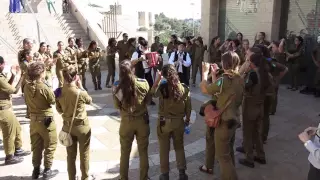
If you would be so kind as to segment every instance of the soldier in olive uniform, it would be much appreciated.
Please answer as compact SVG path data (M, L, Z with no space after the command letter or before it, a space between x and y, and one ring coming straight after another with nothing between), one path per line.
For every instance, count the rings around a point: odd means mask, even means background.
M127 55L128 59L132 59L131 58L133 54L136 50L137 46L136 48L137 44L137 42L136 38L130 38L128 41L128 46L129 46Z
M119 62L120 62L126 59L125 56L128 52L130 44L128 42L128 35L127 33L123 33L123 40L118 41L117 45L117 49L119 54Z
M148 102L149 86L147 80L143 79L136 78L134 74L131 69L131 61L122 61L120 64L120 81L115 82L115 86L113 89L113 96L115 108L120 109L121 122L119 131L121 148L120 169L120 180L128 180L129 160L131 151L132 143L135 136L137 141L140 161L140 180L148 180L148 171L149 167L148 152L149 136L150 132L149 121L149 117L147 107Z
M92 81L94 85L94 89L97 90L102 90L101 83L101 71L100 66L101 50L97 45L96 41L92 41L89 46L87 52L88 50L89 67L92 77Z
M283 45L285 40L283 38L280 43L276 42L274 42L271 44L272 48L272 54L271 69L271 73L274 79L275 87L275 93L272 100L272 103L270 111L270 115L274 115L276 112L278 100L278 95L279 85L281 80L288 71L288 69L284 64L286 60L286 56L283 50Z
M32 179L38 179L40 174L40 169L42 158L42 154L44 154L44 165L45 169L43 173L43 179L50 179L58 174L58 170L51 170L53 160L55 151L57 146L57 137L56 126L53 117L53 111L52 107L55 103L55 97L53 92L47 84L43 83L42 79L45 79L46 73L46 68L44 62L34 62L29 65L28 70L28 74L29 80L24 87L24 92L27 106L29 107L30 115L30 135L32 152L33 152L32 158L32 162L34 169L32 175Z
M60 41L57 43L58 49L53 53L53 57L56 62L56 70L55 70L57 78L59 83L58 87L62 87L63 85L63 80L64 82L63 78L62 71L64 67L64 61L66 56L64 52L63 47L64 45L62 41Z
M87 115L87 112L85 106L87 104L92 104L92 98L88 94L82 87L80 78L77 75L77 67L70 65L63 70L63 74L65 82L64 86L55 90L56 104L56 108L59 113L62 114L63 122L63 126L62 128L64 132L69 132L70 126L72 126L70 134L73 140L73 144L66 148L67 152L67 161L69 180L73 180L76 179L76 163L78 148L79 144L80 162L80 167L82 175L81 180L89 180L89 159L90 149L91 129ZM77 108L74 119L73 124L71 124L72 119L75 108ZM76 105L76 100L79 92L80 94Z
M75 39L73 37L69 37L71 38L68 38L68 45L69 43L68 47L65 48L65 51L66 53L69 57L70 58L68 62L69 65L76 65L77 63L77 53L78 49L77 51L78 48L75 43Z
M191 101L190 92L188 86L180 83L178 73L176 69L173 65L165 65L163 68L161 73L158 73L158 76L151 90L152 95L159 98L158 124L157 131L159 141L160 149L160 159L161 173L160 180L169 180L169 162L170 140L172 137L174 148L176 153L177 161L177 167L179 171L179 180L187 180L188 176L185 174L186 166L186 162L184 148L184 128L189 124L192 107L191 106ZM160 84L162 74L166 81L164 81ZM186 115L186 120L183 119Z
M204 53L206 49L206 48L203 44L202 38L200 37L198 37L195 41L195 43L193 51L193 56L192 73L192 82L194 88L195 86L196 80L196 76L199 68L200 71L200 80L202 80L202 63L204 59Z
M255 161L261 164L266 164L265 154L261 137L261 123L263 122L264 102L266 96L267 90L270 86L270 77L266 68L266 61L264 56L260 53L258 54L251 54L250 59L251 65L250 63L251 70L244 74L245 85L245 89L244 98L242 106L243 110L242 112L243 116L243 139L244 151L246 155L246 159L239 159L239 163L250 168L254 168L254 161ZM254 156L253 151L254 145L258 156Z
M295 39L295 43L296 47L293 51L292 53L286 53L287 55L287 60L289 63L289 68L291 75L291 86L287 88L290 89L293 91L299 90L298 89L298 78L300 74L300 70L304 55L303 39L301 36L297 36Z
M220 165L221 175L221 180L236 180L238 179L234 165L233 158L233 150L235 132L239 124L238 119L238 111L240 106L242 102L243 94L243 81L240 75L234 72L235 65L232 63L239 62L239 58L235 52L228 52L223 54L221 59L223 71L223 73L218 79L217 74L217 69L212 66L208 63L203 63L203 80L200 85L201 92L216 97L216 108L221 109L226 108L221 117L221 121L219 126L215 128L214 133L215 155ZM210 66L211 67L212 81L215 83L208 84L208 75ZM208 163L208 167L202 168L204 172L210 167ZM225 107L227 102L231 102L229 106ZM238 61L234 61L235 58Z
M264 32L259 32L257 35L256 40L253 46L258 45L258 44L263 45L267 47L270 45L270 42L266 40L265 41L266 35L266 33Z
M12 106L12 102L11 95L18 93L22 83L24 80L24 76L22 75L19 81L15 87L12 86L17 71L15 67L11 67L11 77L8 81L5 75L2 73L4 69L5 63L4 59L0 55L0 127L2 131L3 139L3 144L5 155L6 155L5 160L6 165L21 163L24 159L20 156L25 156L30 154L30 152L21 149L22 145L21 131L21 127L13 111Z
M213 64L214 63L218 64L219 65L220 65L221 59L221 51L219 50L220 44L220 38L217 36L212 39L211 44L209 48L209 63Z
M161 70L163 66L163 61L162 56L164 48L164 46L161 42L160 44L160 39L157 35L154 39L155 41L156 42L151 45L151 52L158 52L161 59L161 61L159 61L159 63L157 67L158 70Z
M85 90L87 90L86 85L86 78L85 74L88 68L88 52L84 49L83 45L83 41L82 38L77 38L76 40L76 44L78 48L77 51L77 59L78 71L78 75L79 75L82 82L82 85Z
M45 79L47 83L46 84L50 87L52 87L52 68L54 64L53 60L51 55L47 53L47 46L45 42L41 42L40 44L40 48L39 48L38 52L35 52L33 58L34 61L41 61L45 63L46 69L46 74Z
M117 52L117 48L116 46L117 42L115 38L110 38L108 42L107 53L107 57L108 73L106 81L106 86L107 88L111 88L112 87L109 83L111 77L111 81L113 85L115 81L115 73L116 69L115 64L115 55Z
M28 38L25 38L23 41L23 49L18 52L18 61L20 68L22 72L21 74L24 74L24 76L27 76L26 70L27 72L27 67L28 63L32 61L32 55L31 54L32 49L33 45L32 40ZM22 94L23 92L23 87L28 77L25 77L24 80L24 82L22 82ZM29 115L28 108L27 106L26 114L26 118L29 118ZM26 55L28 55L31 59L31 60L26 60Z

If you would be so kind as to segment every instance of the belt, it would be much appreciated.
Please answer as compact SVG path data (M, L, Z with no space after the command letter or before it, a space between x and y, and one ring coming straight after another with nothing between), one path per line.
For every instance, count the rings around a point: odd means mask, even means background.
M11 108L11 105L8 105L4 106L0 106L0 110L6 110Z
M78 120L77 122L75 119L72 126L76 126L85 125L85 123L86 125L85 120ZM71 121L63 121L63 124L67 126L70 126L71 125Z

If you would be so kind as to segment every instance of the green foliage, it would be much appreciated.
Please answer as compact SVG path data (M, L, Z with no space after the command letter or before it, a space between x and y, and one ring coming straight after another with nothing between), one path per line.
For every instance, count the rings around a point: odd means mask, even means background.
M149 30L145 27L141 27L136 30L140 31L145 31Z
M167 45L172 34L175 34L180 37L183 38L187 36L199 36L200 34L199 29L200 31L200 20L187 19L181 20L167 17L162 13L159 14L155 15L155 22L154 26L155 34L159 36L160 37L160 41L165 45ZM193 30L194 31L194 35L193 32ZM194 26L194 30L193 29Z

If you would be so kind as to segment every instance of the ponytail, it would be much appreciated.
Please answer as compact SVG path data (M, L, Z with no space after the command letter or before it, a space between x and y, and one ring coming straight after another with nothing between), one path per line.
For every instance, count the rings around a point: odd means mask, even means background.
M174 66L170 64L168 64L164 66L162 70L162 74L167 80L168 85L169 89L169 94L174 96L173 97L174 101L179 101L183 95L181 90L178 85L180 81L179 82L179 77L177 72Z
M123 96L123 100L122 98L123 103L121 104L126 104L127 106L131 108L134 107L137 93L136 94L135 77L131 69L131 62L126 60L124 61L122 61L119 66L119 84L115 91L115 93L118 93L121 89Z

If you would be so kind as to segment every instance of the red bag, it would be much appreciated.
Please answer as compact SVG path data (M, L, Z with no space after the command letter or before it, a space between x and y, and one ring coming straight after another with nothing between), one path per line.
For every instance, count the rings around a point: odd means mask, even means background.
M157 52L150 52L145 54L148 64L149 68L152 68L157 66L158 64L159 56Z
M215 108L215 107L210 104L205 107L204 112L205 116L205 120L206 124L210 127L216 128L220 125L221 121L221 116L223 113L228 107L235 98L235 94L230 97L225 106L225 107L219 110Z

